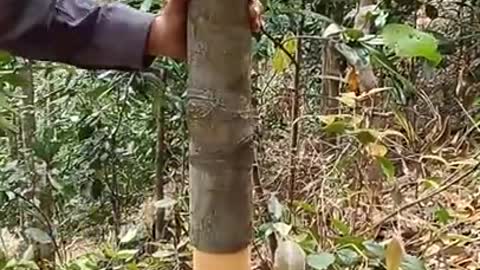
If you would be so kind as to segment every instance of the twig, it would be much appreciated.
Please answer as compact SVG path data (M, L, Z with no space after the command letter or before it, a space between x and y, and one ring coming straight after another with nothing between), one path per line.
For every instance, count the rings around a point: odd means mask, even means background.
M454 179L455 174L453 174L446 180L444 185L424 196L419 198L418 199L404 205L393 212L389 214L376 223L367 230L367 232L375 229L380 226L386 221L391 218L399 214L405 210L423 202L439 194L453 186L457 184L463 180L471 174L480 168L480 162L477 162L471 169L465 172L461 175L458 178Z
M298 65L297 61L295 58L284 46L284 45L265 30L263 26L261 28L261 32L270 40L274 43L276 47L278 47L286 54L289 59L294 65L296 68Z

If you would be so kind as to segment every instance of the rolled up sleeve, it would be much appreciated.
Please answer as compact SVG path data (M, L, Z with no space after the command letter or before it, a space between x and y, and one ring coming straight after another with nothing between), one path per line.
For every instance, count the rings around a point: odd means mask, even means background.
M152 62L154 58L146 55L146 46L151 25L154 19L154 15L142 12L126 5L116 3L103 5L98 5L92 0L0 0L0 50L5 50L16 55L31 59L60 62L88 69L105 69L138 70L148 67Z

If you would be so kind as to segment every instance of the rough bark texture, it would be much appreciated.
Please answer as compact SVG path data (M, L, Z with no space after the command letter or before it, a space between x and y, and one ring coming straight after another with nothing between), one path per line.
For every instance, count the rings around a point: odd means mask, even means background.
M188 35L188 56L190 71L188 85L188 124L191 137L190 142L190 154L191 234L192 243L198 251L212 253L232 253L246 249L251 241L252 195L251 170L253 159L253 130L249 71L251 62L251 35L248 22L247 7L247 0L218 1L214 0L197 0L191 2L189 10Z

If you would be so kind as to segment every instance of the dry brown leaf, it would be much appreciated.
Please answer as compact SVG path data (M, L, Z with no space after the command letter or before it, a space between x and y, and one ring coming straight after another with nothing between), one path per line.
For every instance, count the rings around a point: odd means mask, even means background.
M387 270L399 270L405 253L404 248L403 242L400 237L401 236L394 236L389 243L386 250L386 265Z
M354 66L350 66L349 67L347 70L346 79L349 92L351 92L355 93L356 96L360 95L360 87L359 78Z

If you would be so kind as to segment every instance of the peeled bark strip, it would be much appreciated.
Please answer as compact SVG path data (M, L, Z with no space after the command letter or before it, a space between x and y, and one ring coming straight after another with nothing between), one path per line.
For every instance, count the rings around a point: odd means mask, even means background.
M190 2L188 28L188 52L189 68L187 120L191 137L190 142L190 178L191 240L197 251L194 255L194 265L198 265L197 269L217 269L203 267L205 259L217 261L217 267L227 267L228 263L221 263L224 256L232 259L233 269L246 269L241 267L250 259L246 252L251 239L252 197L251 171L253 159L253 139L254 135L250 88L251 40L247 10L247 0L218 1L214 0L197 0ZM235 253L244 255L232 255Z

